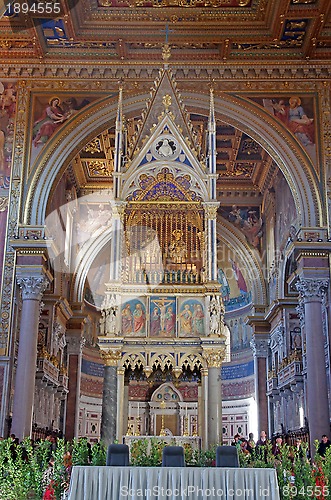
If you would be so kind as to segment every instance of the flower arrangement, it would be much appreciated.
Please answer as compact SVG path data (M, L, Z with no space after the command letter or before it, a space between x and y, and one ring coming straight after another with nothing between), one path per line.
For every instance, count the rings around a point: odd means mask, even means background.
M14 444L12 438L0 442L0 499L13 500L63 500L69 487L71 470L73 465L87 465L103 466L106 462L106 447L101 443L97 443L90 446L86 438L70 441L58 440L56 449L52 451L52 443L47 440L41 441L33 445L30 439L26 439L19 445ZM316 454L313 462L307 459L307 444L303 443L299 450L285 444L281 446L280 454L276 457L272 454L271 445L267 445L263 450L253 450L252 455L239 451L240 466L258 468L276 468L281 500L325 500L329 497L331 489L331 446L327 451L324 458ZM131 446L131 464L138 466L160 466L162 462L162 450L168 443L161 439L156 437L147 439L133 439ZM197 467L215 467L216 445L206 450L194 449L187 443L184 447L186 465Z

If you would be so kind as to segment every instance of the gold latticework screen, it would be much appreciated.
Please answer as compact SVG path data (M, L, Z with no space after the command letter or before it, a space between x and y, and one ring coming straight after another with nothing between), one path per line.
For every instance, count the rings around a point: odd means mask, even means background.
M204 212L199 202L191 202L173 203L169 202L143 203L137 203L128 204L125 214L125 240L127 257L124 272L124 281L134 283L201 283L203 279L204 243Z

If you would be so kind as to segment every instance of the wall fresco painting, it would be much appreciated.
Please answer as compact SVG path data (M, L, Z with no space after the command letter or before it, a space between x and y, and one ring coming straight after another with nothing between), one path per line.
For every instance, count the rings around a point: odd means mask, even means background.
M245 236L247 241L252 247L260 249L260 241L263 234L263 220L261 216L259 207L239 207L235 204L230 207L220 207L219 212L224 218L228 220L240 230Z
M300 96L293 94L289 95L283 96L274 96L262 98L252 98L252 100L258 103L268 110L271 114L277 118L289 129L311 156L313 160L316 160L315 128L316 124L313 98L309 96Z
M275 240L276 248L283 249L287 239L289 236L291 226L296 225L297 221L297 213L292 193L288 184L285 178L281 172L278 172L275 181L275 205L276 209L275 228Z
M16 88L15 83L8 83L0 82L0 189L9 189L10 173L13 145L14 133L14 126L16 107Z
M179 324L179 336L184 337L197 337L205 335L205 319L204 306L199 300L195 299L188 299L183 302L180 307L178 316Z
M150 298L150 328L149 333L150 337L175 337L176 333L176 299L173 297L155 296Z
M10 182L11 168L13 147L14 135L14 129L16 109L16 82L0 82L0 287L1 285L2 271L4 250L8 208L8 201Z
M140 300L136 299L132 299L127 301L123 303L121 311L121 325L122 335L126 336L127 335L140 337L142 336L146 336L146 308L144 303Z
M31 158L30 163L32 164L40 152L48 141L68 120L73 118L79 111L98 98L94 97L75 96L68 94L64 96L59 95L55 96L35 96L33 102L32 137Z

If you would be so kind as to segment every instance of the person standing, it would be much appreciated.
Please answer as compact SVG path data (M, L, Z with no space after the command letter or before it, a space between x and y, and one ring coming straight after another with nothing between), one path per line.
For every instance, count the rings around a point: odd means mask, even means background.
M324 458L327 450L331 445L331 442L328 437L326 434L322 435L322 439L317 450L317 452L320 456Z

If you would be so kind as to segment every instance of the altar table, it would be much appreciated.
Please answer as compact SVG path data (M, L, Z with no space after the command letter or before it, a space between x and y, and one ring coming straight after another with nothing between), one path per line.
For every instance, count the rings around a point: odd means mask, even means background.
M162 499L175 500L280 500L276 473L275 469L227 468L180 467L176 468L162 467L110 467L74 466L72 471L69 494L69 500L158 500Z

